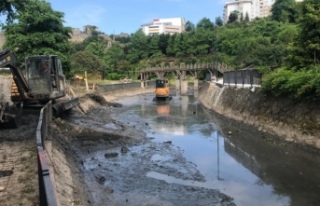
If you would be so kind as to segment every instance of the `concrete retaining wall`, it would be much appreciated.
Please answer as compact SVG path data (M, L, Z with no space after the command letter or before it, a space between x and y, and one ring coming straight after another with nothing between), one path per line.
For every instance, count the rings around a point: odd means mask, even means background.
M257 87L254 91L249 89L225 87L220 87L212 83L204 83L204 84L199 93L199 99L204 106L214 111L227 117L255 127L261 131L270 133L286 140L287 141L306 145L320 150L320 101L314 102L310 101L298 102L287 98L281 97L277 98L263 94Z

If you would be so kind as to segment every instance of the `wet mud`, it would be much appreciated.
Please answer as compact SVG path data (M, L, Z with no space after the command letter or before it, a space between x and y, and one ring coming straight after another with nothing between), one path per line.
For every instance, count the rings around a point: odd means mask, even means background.
M52 127L53 138L61 139L65 148L72 157L70 162L77 170L78 177L74 178L83 183L83 189L79 191L70 191L73 200L78 196L82 196L82 202L72 201L75 205L79 204L88 205L193 205L235 205L231 197L217 190L184 183L189 182L205 182L205 177L199 171L194 163L187 161L181 149L175 146L169 141L157 142L146 136L145 131L151 127L141 119L137 119L133 116L125 118L125 121L119 121L120 117L112 116L113 111L122 105L98 101L95 100L100 98L90 96L87 100L82 99L82 104L94 100L95 104L90 103L91 107L85 114L79 111L75 111L70 116L54 121ZM58 197L65 202L70 202L61 192ZM157 176L164 176L174 178L174 183L170 179L162 180ZM176 180L181 180L184 184L177 184ZM73 178L65 176L65 180Z

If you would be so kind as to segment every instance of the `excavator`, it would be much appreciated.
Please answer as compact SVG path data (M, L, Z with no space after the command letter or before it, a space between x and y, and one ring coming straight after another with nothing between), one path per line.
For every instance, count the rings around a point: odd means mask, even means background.
M158 78L160 79L156 79L155 84L156 88L155 93L155 98L152 100L157 101L163 101L170 100L173 98L170 95L170 91L168 86L169 82L168 79L164 78Z
M53 105L53 114L58 115L73 108L79 104L79 100L77 97L73 98L68 98L66 91L65 77L63 73L61 59L56 55L42 55L25 57L25 70L24 75L18 67L18 61L16 55L9 50L0 51L0 68L9 70L12 75L0 75L0 129L19 126L23 108L26 107L42 107L52 99Z

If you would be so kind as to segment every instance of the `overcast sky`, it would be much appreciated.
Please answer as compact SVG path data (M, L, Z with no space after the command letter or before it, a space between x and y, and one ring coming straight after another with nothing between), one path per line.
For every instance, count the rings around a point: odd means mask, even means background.
M131 34L137 31L142 24L150 22L156 18L169 18L182 17L186 20L196 24L204 17L209 18L213 23L216 17L223 15L223 8L224 4L228 0L46 0L52 4L51 5L54 10L60 11L65 14L65 26L82 29L84 25L93 25L98 26L99 30L107 34L118 34L122 32Z

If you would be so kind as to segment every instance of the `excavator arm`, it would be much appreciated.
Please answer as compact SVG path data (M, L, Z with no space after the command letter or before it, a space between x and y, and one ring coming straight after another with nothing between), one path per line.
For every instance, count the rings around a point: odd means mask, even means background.
M9 50L3 50L5 51L0 51L0 68L8 67L10 70L12 74L14 82L16 83L18 90L22 99L27 99L28 97L29 88L27 82L22 73L18 68L17 65L18 63L17 58L14 53L13 53Z

